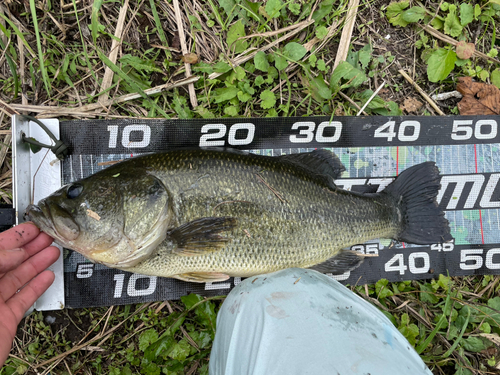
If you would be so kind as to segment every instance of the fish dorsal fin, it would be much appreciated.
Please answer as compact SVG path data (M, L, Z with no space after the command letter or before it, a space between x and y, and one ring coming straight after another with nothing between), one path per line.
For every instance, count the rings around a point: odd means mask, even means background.
M232 217L205 217L197 219L170 230L167 233L167 240L172 240L175 244L174 253L185 256L192 256L201 255L220 250L231 240L220 235L223 231L229 231L235 228L237 223L236 219Z
M354 251L348 250L341 250L339 253L323 262L309 268L319 272L326 273L331 273L334 275L339 275L352 270L360 266L364 259L363 255Z
M281 160L300 167L313 175L329 177L327 183L332 187L336 187L332 181L340 177L345 168L337 155L332 152L325 149L320 149L305 153L293 154L278 156Z

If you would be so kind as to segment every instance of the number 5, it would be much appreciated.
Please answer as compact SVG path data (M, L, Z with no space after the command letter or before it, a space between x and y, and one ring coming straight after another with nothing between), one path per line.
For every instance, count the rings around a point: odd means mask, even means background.
M473 133L473 130L471 126L465 126L468 125L472 125L472 120L454 120L453 125L451 137L452 140L467 140L471 138ZM458 132L465 133L463 134L458 134Z
M460 261L460 268L463 270L473 270L481 268L483 264L483 257L479 255L471 255L474 254L483 254L483 249L466 249L461 251ZM470 264L466 264L467 261L471 261L474 263Z

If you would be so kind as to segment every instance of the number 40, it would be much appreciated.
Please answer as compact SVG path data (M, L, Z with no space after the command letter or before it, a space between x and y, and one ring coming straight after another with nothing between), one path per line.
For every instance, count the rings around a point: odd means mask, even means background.
M420 134L420 123L417 121L408 120L402 122L399 126L398 132L395 131L396 123L395 121L390 121L380 126L375 130L374 137L377 138L386 138L389 142L396 138L403 142L407 142L416 141ZM413 133L407 136L407 130Z
M404 254L395 254L385 265L385 272L399 272L400 275L404 275L405 271L409 269L412 274L420 274L427 273L430 269L430 260L429 255L425 252L417 252L413 253L410 253L408 257L408 267L404 261ZM423 259L423 266L417 266L416 264L417 259Z

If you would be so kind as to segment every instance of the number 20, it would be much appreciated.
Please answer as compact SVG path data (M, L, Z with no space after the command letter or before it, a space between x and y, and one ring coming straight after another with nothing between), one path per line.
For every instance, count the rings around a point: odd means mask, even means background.
M227 131L227 126L223 124L206 124L201 129L201 133L205 133L200 137L199 147L217 147L224 146L225 142L224 138ZM255 132L255 125L251 123L240 123L232 125L229 129L228 140L228 144L233 146L240 145L248 145L253 141ZM246 136L243 138L237 138L236 135L240 129L240 134L246 131ZM216 132L211 132L209 131L216 130Z

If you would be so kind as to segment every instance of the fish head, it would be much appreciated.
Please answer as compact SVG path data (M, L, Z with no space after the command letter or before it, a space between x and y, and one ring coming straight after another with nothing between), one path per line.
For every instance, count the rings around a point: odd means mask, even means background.
M50 235L61 246L77 251L92 261L116 268L125 268L134 266L149 257L166 236L167 230L173 219L173 212L169 191L159 179L143 170L111 171L105 170L85 179L64 186L54 193L39 201L38 205L30 205L27 210L28 217L43 231Z

